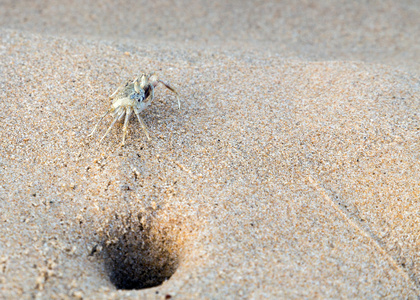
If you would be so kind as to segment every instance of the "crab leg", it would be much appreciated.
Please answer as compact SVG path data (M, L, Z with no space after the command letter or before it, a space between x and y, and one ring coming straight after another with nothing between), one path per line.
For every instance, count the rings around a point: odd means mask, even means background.
M130 107L127 107L126 112L124 124L123 129L123 135L122 146L126 145L125 144L125 137L127 133L128 129L127 131L128 122L129 124L129 119L132 113L132 111Z
M139 113L135 111L135 113L138 119L140 124L141 124L141 126L145 133L149 141L150 140L151 140L148 133L147 128L143 120L139 115Z
M180 108L180 101L178 92L173 88L170 84L166 83L163 81L159 79L156 81L159 82L163 84L163 85L174 93L175 93L178 101L179 110Z
M120 85L110 97L109 95L109 99L111 99L111 100L116 96L118 92L119 92L124 88L122 87L126 86L129 82L130 81L126 82Z
M124 109L121 113L121 114L114 118L113 122L112 122L104 136L102 137L99 143L101 143L104 138L105 138L112 128L113 126L120 117L122 117L125 112Z
M100 119L96 124L93 130L88 136L92 136L95 131L96 131L97 127L99 124L107 114L113 110L112 108L110 109L106 112L106 113L102 115Z

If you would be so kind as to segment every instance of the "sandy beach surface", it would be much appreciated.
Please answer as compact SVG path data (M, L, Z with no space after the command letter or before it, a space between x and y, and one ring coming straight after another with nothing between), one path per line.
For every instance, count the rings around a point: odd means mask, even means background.
M419 1L373 1L355 3L347 1L212 1L100 1L4 1L0 5L0 299L385 299L419 299L420 291L420 7ZM106 138L99 142L113 119L107 115L93 136L87 136L110 105L109 96L128 78L153 71L176 88L181 96L181 110L174 95L162 85L156 87L154 103L141 114L151 135L149 142L135 117L130 120L125 148L120 146L124 127L117 123Z

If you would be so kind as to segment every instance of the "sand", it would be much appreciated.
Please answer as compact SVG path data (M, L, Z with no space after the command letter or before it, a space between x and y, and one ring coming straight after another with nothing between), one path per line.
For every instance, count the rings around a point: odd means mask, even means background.
M243 1L229 2L126 2L118 5L110 0L95 4L86 1L0 2L0 299L237 299L420 298L420 116L420 4L408 1L370 1L364 4L345 1L308 2ZM151 70L176 87L181 97L181 110L173 94L159 85L154 103L142 114L152 139L148 141L136 119L131 119L125 148L120 146L123 125L118 124L102 142L98 143L112 120L107 116L92 138L88 135L99 118L109 107L109 95L126 79Z

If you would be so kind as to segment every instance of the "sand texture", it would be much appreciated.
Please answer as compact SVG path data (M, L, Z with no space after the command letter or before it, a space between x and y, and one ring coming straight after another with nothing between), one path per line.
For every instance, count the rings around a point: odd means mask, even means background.
M0 1L0 299L379 299L418 299L420 292L420 7L419 1L370 1L364 4L345 1L233 1L229 2L185 1L127 1L120 3L106 0L95 4L88 1ZM154 103L141 114L152 138L149 142L136 119L131 119L125 148L120 146L123 125L117 123L102 143L98 143L113 119L107 115L92 137L87 136L110 104L109 96L124 80L151 70L176 87L181 97L181 110L173 94L161 85L156 88Z

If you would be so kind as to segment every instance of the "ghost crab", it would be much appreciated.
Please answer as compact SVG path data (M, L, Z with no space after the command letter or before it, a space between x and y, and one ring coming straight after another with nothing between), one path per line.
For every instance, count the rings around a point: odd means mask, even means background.
M154 99L154 90L157 85L161 83L172 92L175 93L178 101L178 106L180 109L180 102L178 93L171 85L161 80L153 72L148 74L144 73L132 80L128 80L123 84L109 97L112 101L111 106L101 117L95 126L93 130L89 135L90 137L96 131L97 127L106 115L110 113L113 115L114 119L105 134L101 139L100 142L105 138L117 121L122 121L125 115L123 130L122 146L125 146L125 138L127 134L129 120L133 112L136 116L142 128L146 135L148 140L150 140L146 125L140 116L139 113L148 107Z

